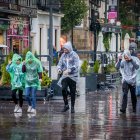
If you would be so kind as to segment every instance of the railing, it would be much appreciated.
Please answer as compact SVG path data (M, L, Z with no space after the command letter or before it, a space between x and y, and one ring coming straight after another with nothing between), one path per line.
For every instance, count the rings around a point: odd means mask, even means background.
M28 7L42 9L40 10L45 10L49 9L51 3L51 5L52 5L54 10L58 10L59 12L60 8L60 0L0 0L0 3L3 4L11 4L15 5Z
M116 61L117 63L118 55L122 53L120 52L96 52L96 60L98 60L103 64L109 64L113 62L115 63ZM89 51L80 50L76 51L82 60L83 59L85 58L90 61L95 61L93 60L94 56L95 53L93 51Z

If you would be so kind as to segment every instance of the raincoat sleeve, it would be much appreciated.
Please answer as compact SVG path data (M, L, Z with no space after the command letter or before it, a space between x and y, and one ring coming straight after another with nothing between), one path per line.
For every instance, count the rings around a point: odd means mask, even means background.
M64 57L63 53L62 56L61 56L58 64L57 67L58 70L62 70L63 68L63 55Z
M74 61L73 66L69 69L69 73L71 73L75 70L77 69L78 71L79 65L79 56L78 55L74 55L73 59Z
M6 67L6 71L10 73L10 71L11 73L13 69L13 65L12 64L8 64Z
M121 61L120 66L120 68L124 68L124 61Z
M121 61L123 60L119 60L116 64L115 66L117 70L119 70L121 65Z
M135 60L132 59L131 62L136 70L139 69L139 65L137 64Z

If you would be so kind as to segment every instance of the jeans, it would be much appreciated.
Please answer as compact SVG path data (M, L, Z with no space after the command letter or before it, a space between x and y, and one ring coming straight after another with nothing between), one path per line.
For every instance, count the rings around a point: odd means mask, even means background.
M27 101L29 106L32 106L33 109L37 108L36 107L36 97L37 87L29 87L25 88L25 93L26 99Z
M125 81L124 80L122 87L123 93L122 102L121 109L125 111L127 107L127 96L130 89L131 97L131 98L133 110L136 110L136 106L137 102L136 94L135 91L136 93L136 88L134 84L133 86L129 84Z
M136 86L136 95L139 96L140 96L140 86Z
M75 101L76 86L76 82L71 79L68 77L62 80L62 92L63 98L65 105L68 105L68 98L67 100L68 93L67 90L69 86L71 97L71 106L74 107Z
M18 89L14 89L13 91L12 89L12 98L15 104L17 105L18 104L18 100L16 96L17 91L18 91L19 101L19 106L22 107L23 103L23 90Z

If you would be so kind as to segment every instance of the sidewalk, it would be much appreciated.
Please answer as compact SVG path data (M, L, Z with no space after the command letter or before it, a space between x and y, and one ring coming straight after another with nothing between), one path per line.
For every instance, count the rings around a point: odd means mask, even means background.
M111 91L108 93L103 92L101 93L88 93L84 95L77 97L76 102L76 113L71 115L70 111L63 113L60 112L63 107L63 100L52 100L44 102L45 101L37 101L37 114L36 116L26 113L27 105L24 101L23 111L22 115L18 114L14 114L13 111L14 106L12 102L6 101L0 101L0 140L139 140L140 138L140 98L138 98L138 102L137 113L133 114L130 100L130 96L127 110L126 115L121 115L119 111L120 107L120 96L121 92L117 91Z

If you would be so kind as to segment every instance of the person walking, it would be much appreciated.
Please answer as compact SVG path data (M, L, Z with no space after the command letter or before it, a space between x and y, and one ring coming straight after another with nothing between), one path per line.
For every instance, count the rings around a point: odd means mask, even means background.
M43 69L40 61L29 51L28 51L26 55L25 61L22 68L23 73L25 73L25 93L26 99L28 103L28 107L27 111L28 113L32 113L36 114L36 94L37 90L40 90L41 88L42 75Z
M122 78L122 91L123 91L121 107L120 112L124 113L126 112L127 104L127 98L129 90L130 90L131 96L132 105L133 109L133 112L136 113L136 108L137 100L135 92L136 88L136 74L139 67L139 65L137 61L136 57L131 56L130 52L129 50L125 50L122 57L121 55L119 58L119 60L116 65L116 68L121 70Z
M140 51L137 52L137 57L139 60L139 69L137 70L136 81L136 95L139 96L140 96Z
M15 104L14 113L22 113L23 97L24 81L24 74L22 72L22 60L21 56L17 55L19 54L14 54L11 62L10 60L9 63L6 68L7 72L9 72L11 78L12 94L12 98ZM17 92L19 97L19 103L17 98L17 96L16 98Z
M69 110L68 97L67 99L68 94L67 90L68 88L70 89L71 99L71 113L75 113L74 104L75 106L75 101L76 87L76 83L78 80L79 64L79 57L76 52L73 51L71 42L68 42L63 45L63 50L64 52L61 57L57 66L58 72L60 74L62 74L61 78L59 79L58 84L61 88L62 86L62 92L64 103L64 107L62 111L63 112L67 112L65 111Z

